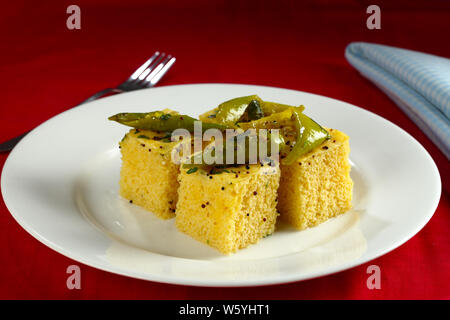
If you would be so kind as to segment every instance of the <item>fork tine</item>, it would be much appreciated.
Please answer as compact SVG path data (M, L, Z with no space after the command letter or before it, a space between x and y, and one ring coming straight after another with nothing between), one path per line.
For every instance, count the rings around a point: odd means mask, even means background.
M147 82L149 82L163 67L169 60L172 56L171 55L167 55L164 60L157 65L145 79L144 81Z
M167 54L163 53L157 57L153 63L144 70L139 76L137 80L137 81L141 81L144 80L151 71L154 70L155 66L158 66L161 61L166 55Z
M159 50L158 52L157 50L148 60L137 69L133 72L133 73L129 78L129 80L135 80L145 71L148 66L152 64L152 63L160 54Z
M146 81L148 81L147 87L151 87L157 84L162 77L171 67L175 62L177 58L170 56L167 58L170 58L161 69L158 73L157 73L151 78L150 79L150 74L146 79Z

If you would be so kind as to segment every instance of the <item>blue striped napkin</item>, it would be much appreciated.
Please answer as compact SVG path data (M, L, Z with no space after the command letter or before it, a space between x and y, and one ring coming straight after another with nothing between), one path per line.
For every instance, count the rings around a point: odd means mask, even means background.
M362 75L370 80L391 98L421 129L440 149L450 160L450 59L428 54L382 45L360 42L354 42L347 46L345 55L349 63L359 71Z

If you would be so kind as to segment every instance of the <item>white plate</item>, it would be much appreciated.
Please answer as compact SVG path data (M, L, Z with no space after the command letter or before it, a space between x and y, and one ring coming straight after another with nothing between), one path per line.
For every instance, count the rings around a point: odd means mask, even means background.
M430 219L437 206L441 191L441 183L437 168L432 159L422 146L403 130L379 116L349 104L321 96L290 90L259 86L222 84L198 84L162 87L113 96L69 110L49 120L28 134L9 155L2 173L1 185L4 201L17 222L32 235L47 246L70 258L99 269L137 278L169 283L205 286L244 286L274 284L306 279L337 272L367 262L396 248L416 234ZM128 128L109 121L106 117L119 112L139 112L170 108L195 116L230 98L258 93L263 99L290 104L304 104L307 108L305 112L325 126L339 129L350 136L352 171L354 182L354 209L317 227L303 231L297 231L284 226L270 237L263 239L259 243L230 256L225 256L177 231L172 220L164 221L118 197L118 184L120 161L118 143Z

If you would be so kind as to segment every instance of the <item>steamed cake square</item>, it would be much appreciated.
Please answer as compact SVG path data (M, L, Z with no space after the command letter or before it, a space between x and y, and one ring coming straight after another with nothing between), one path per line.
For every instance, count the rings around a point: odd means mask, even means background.
M223 169L217 169L221 174L211 174L201 169L194 172L184 169L180 169L178 200L176 211L176 225L179 230L208 245L213 247L226 254L232 253L257 242L262 238L273 233L278 214L276 209L277 197L277 190L279 185L280 171L278 166L256 164Z
M315 226L329 219L345 212L351 208L353 182L350 177L350 171L351 167L348 160L350 149L348 136L336 129L328 129L331 138L312 151L298 159L292 164L288 166L281 165L281 178L278 193L278 208L280 212L280 219L287 222L299 230Z
M152 212L161 218L165 219L174 218L177 199L178 182L177 178L179 171L179 166L171 161L171 153L173 148L178 145L178 142L170 142L170 139L164 138L165 134L147 130L141 130L133 129L128 132L120 143L120 147L122 156L122 165L120 175L120 195L131 202Z

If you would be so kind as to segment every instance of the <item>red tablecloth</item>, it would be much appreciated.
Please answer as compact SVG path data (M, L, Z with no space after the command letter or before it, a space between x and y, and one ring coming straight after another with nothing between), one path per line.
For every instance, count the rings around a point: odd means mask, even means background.
M285 1L192 1L188 4L175 1L110 1L21 1L3 2L0 14L1 71L0 136L2 141L34 127L53 116L71 107L102 88L114 85L125 78L155 50L164 50L177 56L178 61L159 85L208 82L223 82L267 85L301 90L328 96L355 104L383 116L403 128L423 144L438 165L443 183L443 193L436 213L424 229L400 248L365 265L327 277L292 284L255 288L200 288L161 284L128 278L94 269L71 260L51 250L26 233L13 219L1 200L0 210L0 298L156 298L195 299L200 298L323 299L450 298L450 240L449 164L444 156L417 127L387 97L350 67L344 57L344 47L351 41L366 41L392 45L450 57L450 5L449 1L394 1L378 2L381 8L381 30L367 30L366 25L366 9L371 1ZM66 287L66 267L74 263L81 265L82 289L69 291ZM81 30L67 30L66 25L66 7L73 3L81 6ZM366 269L371 263L381 267L381 290L368 290ZM0 154L0 167L8 155Z

